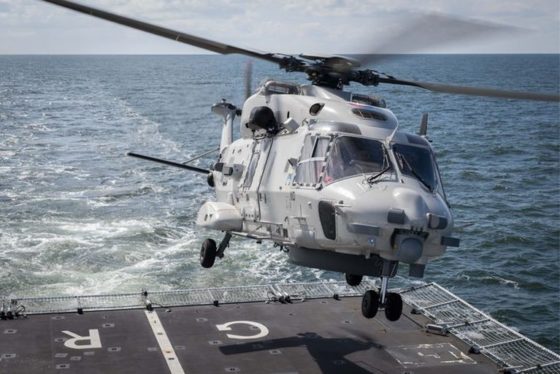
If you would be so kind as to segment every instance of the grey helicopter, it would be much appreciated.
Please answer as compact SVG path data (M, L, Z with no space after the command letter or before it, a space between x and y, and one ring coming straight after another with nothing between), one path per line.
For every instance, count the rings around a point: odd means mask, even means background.
M409 276L421 278L429 261L443 255L448 247L459 246L459 239L452 236L454 222L432 146L427 136L428 117L423 115L418 135L399 130L398 120L381 97L346 92L343 88L353 82L372 87L384 84L411 86L435 92L513 99L560 102L559 95L459 86L400 79L371 69L360 68L364 61L344 56L296 55L262 52L229 45L151 24L66 0L42 0L73 10L220 54L239 54L276 64L287 72L306 73L310 84L302 84L267 80L252 93L248 84L246 101L239 107L223 100L212 106L212 112L221 117L223 123L218 158L209 169L130 152L129 156L177 167L206 175L208 184L215 190L215 198L203 204L198 211L196 223L199 227L224 232L219 243L210 238L203 241L200 252L200 264L206 268L213 267L217 258L223 258L233 236L271 242L285 251L289 262L297 265L344 273L348 284L357 287L365 276L381 278L380 288L365 291L361 309L364 317L373 318L381 308L389 321L398 321L402 312L402 299L398 293L388 291L388 280L396 275L400 263L408 264ZM234 140L234 123L239 120L239 138Z

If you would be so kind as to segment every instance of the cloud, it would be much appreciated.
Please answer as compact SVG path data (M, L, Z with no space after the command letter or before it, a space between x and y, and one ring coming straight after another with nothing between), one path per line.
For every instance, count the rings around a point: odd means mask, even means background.
M560 3L556 0L536 0L529 2L522 0L472 0L467 2L456 0L363 0L358 2L350 0L287 0L279 2L264 0L253 0L250 4L242 0L142 0L82 0L83 3L218 41L256 49L293 53L302 52L315 53L367 52L374 45L392 37L404 20L421 13L438 12L486 21L520 26L534 30L523 37L512 36L496 41L483 40L478 43L465 43L430 49L424 52L560 52ZM36 0L24 0L16 1L0 0L0 53L202 53L203 51L115 25Z

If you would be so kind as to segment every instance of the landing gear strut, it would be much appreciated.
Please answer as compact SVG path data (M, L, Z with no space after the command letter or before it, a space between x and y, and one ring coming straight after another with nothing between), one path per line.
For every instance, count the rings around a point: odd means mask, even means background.
M225 249L229 246L229 242L232 236L230 232L226 232L224 237L218 247L214 240L209 238L204 241L201 248L200 255L200 262L203 268L211 268L214 264L216 257L223 258Z
M376 315L379 308L385 309L384 310L386 318L390 321L397 321L400 317L402 313L402 298L398 293L387 292L388 277L383 276L382 281L381 288L379 293L374 290L368 290L364 295L362 301L362 313L364 317L369 319L374 317Z
M227 231L224 237L220 243L218 247L217 254L216 254L220 259L224 257L224 252L225 250L229 245L230 240L232 236L232 234L228 232Z

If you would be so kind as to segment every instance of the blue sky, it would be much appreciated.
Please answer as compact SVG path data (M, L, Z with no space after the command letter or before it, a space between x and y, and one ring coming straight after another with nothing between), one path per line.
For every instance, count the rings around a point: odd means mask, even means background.
M247 48L286 53L362 53L376 51L374 46L381 44L413 16L433 12L442 13L477 20L520 27L521 31L503 33L495 37L484 36L476 39L409 52L443 53L560 53L560 0L497 0L493 1L475 0L366 0L355 1L335 0L287 0L283 1L257 0L250 1L236 0L82 0L82 3L215 40ZM206 53L201 50L73 12L38 0L0 0L0 54L157 54Z

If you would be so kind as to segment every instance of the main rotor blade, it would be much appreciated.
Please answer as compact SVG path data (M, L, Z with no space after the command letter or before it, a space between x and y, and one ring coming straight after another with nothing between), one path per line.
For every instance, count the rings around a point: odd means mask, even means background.
M119 15L95 8L65 0L41 0L43 1L57 5L112 22L133 28L170 39L214 52L221 54L239 54L261 59L271 62L280 63L284 58L271 54L253 50L245 49L199 37L148 23Z
M560 95L515 91L499 90L497 89L450 85L435 83L396 79L394 78L379 77L379 83L384 83L413 86L436 92L465 95L480 96L503 98L528 100L554 102L560 102Z
M512 34L527 30L514 26L469 19L438 13L431 13L414 17L404 21L399 29L390 31L390 37L383 38L383 42L373 47L371 53L358 58L362 65L371 64L376 64L383 60L396 58L400 54L408 54L418 52L427 52L431 48L458 44L483 38L487 38L499 35Z

